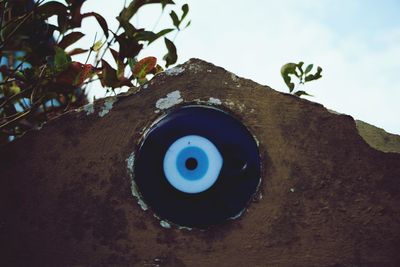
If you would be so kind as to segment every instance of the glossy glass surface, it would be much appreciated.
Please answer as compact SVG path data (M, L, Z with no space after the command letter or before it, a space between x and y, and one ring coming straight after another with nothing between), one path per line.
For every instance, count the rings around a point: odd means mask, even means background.
M135 167L135 181L144 200L160 218L184 226L203 228L210 225L220 223L229 218L237 216L243 211L257 189L260 179L260 160L257 144L247 128L239 121L225 112L217 109L205 106L187 106L171 112L152 127L145 137L136 156Z

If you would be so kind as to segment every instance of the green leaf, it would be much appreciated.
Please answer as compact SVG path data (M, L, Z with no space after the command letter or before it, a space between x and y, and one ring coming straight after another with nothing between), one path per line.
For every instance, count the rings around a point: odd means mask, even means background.
M170 66L171 65L176 63L177 59L177 53L176 48L173 42L169 40L169 39L165 37L164 39L168 52L163 58L166 62L166 67Z
M132 0L129 5L122 10L119 15L119 19L118 20L128 21L135 15L139 8L140 8L145 5L150 4L161 4L163 9L164 9L166 5L175 3L171 0Z
M304 95L309 96L313 96L311 95L306 92L302 90L298 90L300 91L297 91L293 94L299 97L303 96Z
M115 63L117 63L117 76L118 80L122 80L124 77L125 73L125 69L126 65L120 60L119 60Z
M311 81L316 80L322 77L321 72L322 72L322 68L320 67L318 67L317 70L318 71L314 74L310 74L305 77L305 82L307 82Z
M305 77L305 82L307 82L311 81L315 79L313 74L310 74Z
M175 29L169 28L165 29L164 29L160 31L156 34L158 36L156 37L161 37L173 31Z
M322 77L321 72L322 72L322 68L320 67L317 68L317 74L316 72L317 79Z
M146 78L138 78L137 80L140 86L141 85L142 85L148 82L148 79Z
M117 20L128 21L129 21L137 11L140 7L141 6L137 3L140 2L144 2L142 1L131 1L128 7L123 8L118 17L119 19Z
M292 92L294 90L295 84L291 82L291 80L290 76L285 76L284 79L284 81L289 89L289 92Z
M148 74L156 67L157 63L157 59L154 57L150 57L152 56L141 59L135 66L135 67L132 72L133 72L133 74L136 78L141 79L145 78L147 74Z
M287 63L281 67L281 75L285 83L289 89L289 92L292 92L295 86L295 84L291 82L291 78L290 75L297 75L296 70L296 69L298 65L294 63Z
M134 69L138 61L137 62L136 58L128 58L128 64L132 72L133 72Z
M161 0L162 9L164 9L166 5L171 4L176 4L171 0Z
M22 81L26 81L26 77L25 77L24 73L23 73L20 71L15 71L14 74L15 79Z
M150 72L151 74L155 75L164 71L164 69L158 64L157 64L154 69Z
M293 63L288 63L284 65L281 68L281 73L282 77L284 75L291 74L295 74L296 70L297 64Z
M21 89L14 81L9 88L11 94L13 95L18 94L21 90Z
M91 48L94 52L98 52L101 48L103 46L103 42L100 40L98 41L96 41Z
M175 30L176 29L170 28L169 29L165 29L160 31L161 32L156 33L149 31L144 31L138 32L135 36L136 40L141 41L148 41L148 44L150 44L159 38Z
M182 22L187 15L189 11L189 8L188 4L184 4L182 7L183 15L182 13L181 22Z
M134 27L133 24L132 24L128 21L119 20L120 24L121 27L125 30L125 34L128 36L135 36L135 34L137 34L139 30Z
M295 73L294 73L296 77L300 79L300 83L304 72L302 68L303 64L304 66L304 62L299 62L296 67L297 67Z
M191 22L191 20L189 21L188 22L184 28L186 29L186 28L190 26Z
M179 28L180 21L177 15L174 11L171 11L170 14L170 16L173 22L173 24L178 30Z
M175 30L172 28L166 28L168 29L164 29L160 31L157 33L156 34L156 38L150 41L149 44L153 42L157 39Z
M148 41L150 44L150 42L155 40L157 37L156 33L155 33L151 31L140 31L135 35L135 39L139 41Z
M307 74L312 70L313 66L313 64L309 64L306 68L305 70L305 74Z
M56 46L54 47L55 51L54 64L56 72L61 72L67 69L69 65L71 62L71 57L61 48Z
M64 36L63 38L57 46L63 49L64 49L71 45L80 39L84 36L84 34L80 32L73 32Z

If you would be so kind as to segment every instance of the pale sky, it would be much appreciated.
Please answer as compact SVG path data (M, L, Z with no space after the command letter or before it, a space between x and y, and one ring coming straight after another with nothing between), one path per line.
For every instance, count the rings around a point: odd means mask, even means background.
M178 51L178 63L182 63L193 57L199 58L220 66L241 76L283 92L288 91L280 75L280 68L284 63L301 61L321 66L323 70L321 79L301 87L314 96L306 99L323 104L327 108L347 114L382 128L389 132L400 134L400 85L397 83L400 71L400 1L396 0L294 0L276 1L254 0L191 0L187 1L175 0L179 12L181 4L188 3L190 8L189 17L192 21L191 26L178 34L175 41ZM124 0L88 0L84 5L84 11L95 11L105 16L111 29L116 29L118 24L115 19L123 5ZM140 10L138 17L131 20L135 26L153 29L162 9L157 5ZM91 45L96 29L101 37L101 31L92 18L82 24L86 36L78 45L87 48ZM144 51L139 57L154 55L161 60L165 52L164 43L161 39L158 44L153 45ZM155 31L172 26L167 9ZM102 97L105 91L95 84L91 90L91 96ZM172 33L168 37L172 40L176 33Z

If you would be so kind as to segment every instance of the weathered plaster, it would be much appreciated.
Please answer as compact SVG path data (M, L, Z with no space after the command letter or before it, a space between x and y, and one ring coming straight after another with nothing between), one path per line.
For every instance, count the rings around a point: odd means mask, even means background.
M179 90L177 90L167 94L167 96L158 100L157 101L155 105L157 109L164 110L172 107L182 102L183 102L183 98L182 98Z

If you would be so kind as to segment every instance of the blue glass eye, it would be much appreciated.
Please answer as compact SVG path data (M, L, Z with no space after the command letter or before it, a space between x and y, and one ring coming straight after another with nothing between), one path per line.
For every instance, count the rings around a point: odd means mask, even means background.
M187 193L197 193L205 191L213 185L219 176L223 161L222 157L215 145L206 138L196 135L188 135L190 136L181 137L169 147L165 155L163 165L165 176L172 186L181 191Z
M186 106L170 112L153 125L144 137L136 154L134 170L135 175L134 180L144 202L162 219L183 226L204 228L210 225L220 223L241 214L256 192L260 182L260 160L257 144L250 132L240 121L222 110L205 106Z

